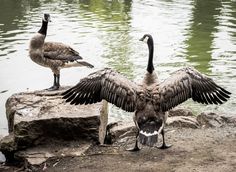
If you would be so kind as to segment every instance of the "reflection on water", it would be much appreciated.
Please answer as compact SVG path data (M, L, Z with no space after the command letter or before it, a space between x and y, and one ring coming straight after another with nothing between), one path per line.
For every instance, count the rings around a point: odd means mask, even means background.
M130 62L129 58L132 52L131 53L130 47L132 46L130 40L133 38L129 35L131 24L130 26L131 17L130 15L132 2L131 0L127 0L122 3L118 1L113 1L100 0L96 1L80 1L81 9L85 10L92 13L96 16L96 22L100 22L97 26L98 31L102 34L100 35L101 41L103 47L106 51L102 55L103 59L106 60L107 66L111 67L123 73L132 78L133 72L132 70L133 66L132 62ZM82 16L85 17L87 16Z
M170 73L184 66L194 66L201 71L210 75L221 85L233 92L236 84L236 1L230 0L193 0L189 1L181 0L174 0L170 1L162 0L138 0L134 1L130 0L52 0L48 1L42 0L26 0L22 1L14 0L1 0L0 13L0 105L0 133L7 134L7 125L4 108L6 99L13 93L22 91L48 88L52 77L50 70L37 65L30 60L27 52L29 40L32 36L40 27L42 14L46 12L50 13L53 21L49 23L48 34L46 40L63 42L70 45L80 52L83 57L96 66L94 70L104 67L111 67L123 73L128 77L137 81L142 78L146 68L148 53L147 45L137 41L146 33L153 34L155 47L155 67L160 76L160 80L168 77ZM89 74L92 70L85 68L73 68L62 70L61 83L65 85L74 85L80 78ZM234 93L230 101L221 106L204 106L188 101L185 105L197 111L207 109L211 110L216 109L220 111L235 111L235 96ZM111 120L119 120L121 119L132 120L132 115L116 108L111 105Z
M198 0L194 2L193 12L192 13L191 26L189 30L189 37L186 41L187 46L188 44L187 50L187 54L186 58L193 64L194 64L196 68L202 72L209 73L210 71L210 66L209 62L211 61L212 57L212 53L213 49L212 45L214 38L214 33L217 32L217 27L219 24L219 22L216 17L220 15L221 4L221 0L209 1L202 0Z

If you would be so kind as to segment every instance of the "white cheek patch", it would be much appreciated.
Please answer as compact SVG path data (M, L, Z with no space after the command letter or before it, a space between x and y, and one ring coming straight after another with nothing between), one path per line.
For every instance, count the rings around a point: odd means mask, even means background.
M143 42L147 43L147 42L149 38L146 36L143 41Z

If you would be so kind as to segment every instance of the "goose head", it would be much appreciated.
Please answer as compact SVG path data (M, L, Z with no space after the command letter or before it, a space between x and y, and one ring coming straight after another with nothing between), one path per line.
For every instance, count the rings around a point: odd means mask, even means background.
M154 70L153 61L153 60L154 44L152 36L150 34L146 34L140 39L139 40L144 42L147 43L149 50L149 56L147 68L148 73L152 74Z
M42 21L42 25L39 31L37 32L40 34L44 36L48 35L47 34L47 32L48 22L50 22L51 21L50 16L50 14L45 13L43 16Z
M46 13L43 15L43 19L41 19L45 22L51 22L50 15L51 14Z

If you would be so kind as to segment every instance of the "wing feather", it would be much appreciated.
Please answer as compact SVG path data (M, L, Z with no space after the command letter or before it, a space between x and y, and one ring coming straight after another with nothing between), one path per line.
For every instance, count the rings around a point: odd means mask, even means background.
M160 84L160 106L162 111L167 111L190 98L199 103L206 104L221 104L225 102L229 98L231 93L219 86L210 78L201 73L195 69L188 67L189 68L184 68L177 71L170 77Z
M113 69L106 68L95 72L80 80L78 84L66 91L62 94L64 99L72 104L89 104L99 102L103 99L127 111L132 112L135 110L136 104L136 94L138 87L137 85L126 78L119 73L112 70Z
M49 53L50 51L50 53L54 52L54 55L60 55L62 54L66 56L77 57L77 59L82 59L82 58L79 54L79 53L69 46L59 42L45 42L43 47L44 51L44 52ZM52 56L51 56L52 58L54 57Z
M51 60L60 60L62 63L66 64L72 62L76 62L74 63L82 66L86 66L91 68L95 67L94 66L87 62L82 60L83 59L79 54L78 52L73 49L69 46L62 43L56 42L45 42L43 48L43 54L44 58Z

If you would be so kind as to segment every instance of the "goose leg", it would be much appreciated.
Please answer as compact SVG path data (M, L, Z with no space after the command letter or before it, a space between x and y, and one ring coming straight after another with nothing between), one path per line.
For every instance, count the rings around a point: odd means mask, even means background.
M60 76L60 74L56 75L58 74L54 74L54 81L53 86L47 89L49 91L51 91L58 90L60 86L59 82Z
M112 128L117 125L119 124L116 122L112 122L114 123L109 123L106 127L106 133L104 141L104 144L109 145L113 144L112 143L112 139L111 130L110 132L111 128Z
M60 74L57 74L56 77L56 85L59 89L60 85Z
M135 145L134 148L127 149L125 150L135 152L140 150L140 148L138 146L138 140L139 132L138 130L136 137Z
M163 142L161 146L157 148L162 149L166 149L171 147L173 145L166 145L165 141L164 132L164 127L161 132L163 140Z

